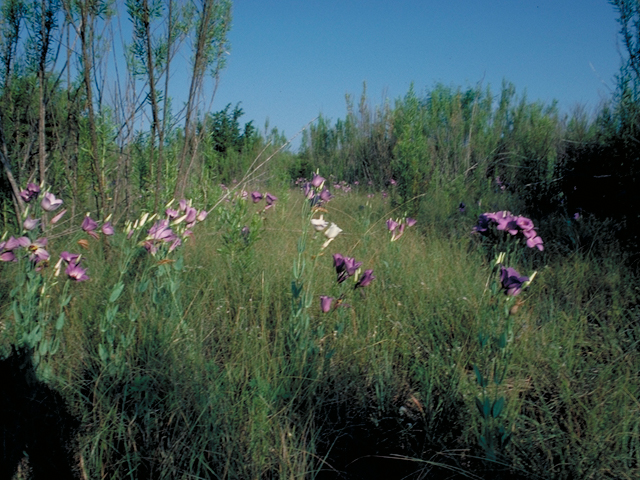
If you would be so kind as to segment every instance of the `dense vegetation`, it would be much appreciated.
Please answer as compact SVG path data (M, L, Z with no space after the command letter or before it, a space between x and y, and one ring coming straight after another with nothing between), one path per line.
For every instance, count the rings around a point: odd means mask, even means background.
M291 152L278 129L258 131L237 104L209 114L202 93L223 66L231 13L228 1L202 0L182 9L182 2L135 0L126 2L133 31L123 72L116 74L105 34L114 14L107 1L5 1L0 8L0 145L3 236L0 240L0 408L3 412L1 478L148 478L637 478L640 473L640 335L638 297L638 139L640 135L640 28L633 2L615 1L628 56L621 67L616 94L593 115L529 101L506 81L496 95L488 85L472 88L436 85L421 94L414 88L392 103L372 107L364 91L357 106L348 96L345 119L318 118L304 134L300 152ZM189 36L193 62L189 98L181 111L171 104L171 63Z

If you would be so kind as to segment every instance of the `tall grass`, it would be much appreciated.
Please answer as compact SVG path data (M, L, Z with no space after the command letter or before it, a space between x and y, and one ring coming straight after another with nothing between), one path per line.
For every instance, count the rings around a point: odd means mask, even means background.
M451 198L421 196L417 224L392 244L385 219L403 215L390 198L336 190L323 215L345 230L324 250L318 249L323 240L308 232L306 255L315 265L312 282L304 272L310 296L307 354L292 344L292 277L302 231L301 212L306 201L299 191L281 191L275 207L263 212L262 204L248 204L235 221L216 221L225 215L219 212L194 227L194 237L167 257L166 264L138 246L120 276L125 232L90 243L84 254L91 281L74 284L60 351L48 360L54 374L50 382L65 397L70 412L80 421L73 450L73 466L86 478L339 478L339 471L348 476L382 474L425 478L432 475L539 478L634 478L639 474L638 402L640 396L636 278L624 265L624 256L610 241L595 249L580 242L588 227L576 222L538 220L547 250L521 254L517 267L527 274L539 271L514 317L514 341L506 379L499 388L505 399L504 423L512 430L512 440L496 462L488 462L478 443L481 427L475 400L480 393L472 367L479 361L480 319L491 312L486 289L492 266L480 241L470 233L477 217L473 211L461 213ZM337 285L331 254L350 255L374 270L375 280L364 289ZM112 304L117 304L114 345L125 345L106 359L99 352L106 339L102 320ZM240 225L251 225L257 235L249 242L230 249L229 241ZM319 295L337 296L346 290L345 305L322 314ZM3 346L11 344L12 319L7 296L3 296ZM58 238L52 253L76 249L81 232ZM178 285L175 303L169 302L162 278L161 269ZM2 290L10 290L14 264L2 263ZM118 276L125 284L120 297L111 302ZM118 368L110 368L114 354L123 356ZM508 195L497 195L494 201L508 203ZM234 206L222 203L228 213Z

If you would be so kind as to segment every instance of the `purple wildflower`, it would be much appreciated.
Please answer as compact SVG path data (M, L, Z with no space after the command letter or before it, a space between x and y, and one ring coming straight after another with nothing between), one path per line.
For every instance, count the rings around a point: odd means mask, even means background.
M326 188L324 189L323 189L319 196L319 197L321 201L326 203L327 202L333 198L333 196Z
M501 281L502 287L507 295L511 296L515 296L519 294L523 287L524 283L528 282L530 277L522 276L513 268L509 267L510 268L501 267Z
M251 195L253 203L257 203L262 200L263 196L260 192L256 191L255 191L251 193Z
M528 218L522 216L518 216L516 222L517 225L523 232L534 229L534 225L532 221Z
M267 192L265 195L265 197L267 205L272 205L278 200L277 197Z
M310 182L313 187L317 188L321 188L325 181L325 178L321 177L321 176L314 173L313 176L312 181Z
M373 274L373 269L368 269L370 270L365 270L365 271L359 279L354 288L362 287L366 287L367 286L376 278Z
M320 295L320 303L321 311L324 313L328 313L331 309L331 308L334 298L327 296L322 295L321 297Z
M308 199L312 199L314 195L314 189L310 182L306 182L308 183L304 183L302 187L304 196Z
M536 248L540 251L544 251L543 241L540 236L535 236L535 237L527 239L526 243L528 247L532 248Z
M405 223L402 223L398 228L393 234L391 240L393 242L397 240L403 235L406 225Z
M179 214L178 210L170 208L167 208L165 211L165 215L166 215L168 219L172 220L178 217L180 215Z
M411 227L415 225L417 222L417 220L413 218L409 217L406 218L406 223L407 227Z
M80 258L80 254L73 254L69 252L65 251L63 251L60 255L60 256L67 264L74 263L78 263L78 259Z
M346 272L348 276L353 276L356 272L362 265L362 262L358 262L354 259L356 258L348 257L344 257L344 267Z
M29 238L24 236L16 239L12 236L5 242L4 249L7 251L12 251L18 248L24 247L22 248L28 247L31 243Z
M0 254L0 261L3 262L12 262L17 261L17 259L12 251L5 251L1 253Z
M103 234L109 236L114 235L115 231L113 226L112 226L111 222L106 222L102 225L101 230Z
M197 216L197 209L193 207L187 207L186 210L186 216L185 221L186 223L188 228L192 227L195 224Z
M41 207L46 211L54 211L59 208L63 204L63 200L56 198L51 192L46 192L43 199L41 203Z
M64 215L67 211L68 210L64 209L53 217L50 221L50 224L56 224Z
M197 219L198 222L202 222L203 221L207 218L208 215L208 211L204 210L201 210L198 214L196 219Z
M40 192L40 187L36 184L32 183L28 183L26 189L20 192L20 195L24 201L28 203L33 199L37 197Z
M160 220L155 223L148 231L148 240L157 241L172 242L177 237L170 227L169 229L169 224L168 220Z
M392 232L397 228L399 224L391 218L386 222L386 223L389 231Z
M40 219L33 219L32 217L28 217L23 223L23 226L25 230L30 231L36 228L39 224L40 223Z
M94 220L88 215L86 215L82 222L81 227L84 231L96 239L99 238L97 233L95 231L97 228L97 222Z
M34 241L29 245L28 249L30 253L30 260L36 263L50 259L50 255L45 248L47 245L47 238L41 238Z
M69 278L78 282L89 280L89 277L86 275L87 269L83 269L79 264L74 262L70 262L64 272L69 276Z

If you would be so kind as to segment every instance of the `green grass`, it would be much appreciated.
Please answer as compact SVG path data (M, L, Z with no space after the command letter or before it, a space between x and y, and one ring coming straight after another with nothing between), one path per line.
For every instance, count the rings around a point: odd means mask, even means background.
M640 473L640 378L637 280L614 245L595 249L571 240L561 221L536 221L545 235L546 252L523 252L518 268L523 274L539 271L514 317L515 334L507 377L499 388L507 403L502 419L514 436L498 463L487 463L478 444L480 417L474 403L480 392L472 367L482 358L477 340L482 316L492 311L486 286L492 269L480 242L469 233L477 215L457 213L457 198L421 198L417 224L392 244L384 222L403 213L378 195L340 194L326 205L325 217L345 230L323 253L318 250L323 239L309 239L306 251L305 287L313 290L308 329L293 341L291 281L297 242L302 233L302 196L296 191L282 191L276 208L266 212L260 238L246 250L221 254L224 236L214 214L194 228L195 235L173 257L184 256L184 269L170 273L180 284L175 305L165 297L154 303L150 288L143 293L136 289L146 274L164 267L144 253L129 265L115 323L118 335L132 331L131 345L121 352L124 368L111 372L100 360L98 346L104 336L99 326L118 275L118 238L92 242L84 254L91 281L72 285L73 298L68 307L61 351L48 360L56 374L51 384L64 395L70 410L82 423L75 440L75 466L88 478L331 478L337 469L353 476L373 466L418 478L437 476L498 478L636 478ZM353 255L377 276L369 287L348 292L344 302L351 306L322 314L318 295L339 296L331 254ZM12 343L12 319L7 296L3 295L3 345ZM79 234L56 239L52 252L78 250ZM2 264L2 291L10 291L12 264Z

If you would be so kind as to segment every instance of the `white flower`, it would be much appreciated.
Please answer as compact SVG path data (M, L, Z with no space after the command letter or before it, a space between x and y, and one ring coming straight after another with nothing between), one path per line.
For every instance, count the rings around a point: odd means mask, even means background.
M331 223L330 227L326 229L324 233L327 238L327 239L322 246L321 249L325 249L331 242L334 239L343 231L334 223Z
M313 218L311 219L311 223L315 229L317 231L321 231L325 229L329 224L330 223L325 220L324 220L322 214L319 219L315 219Z

